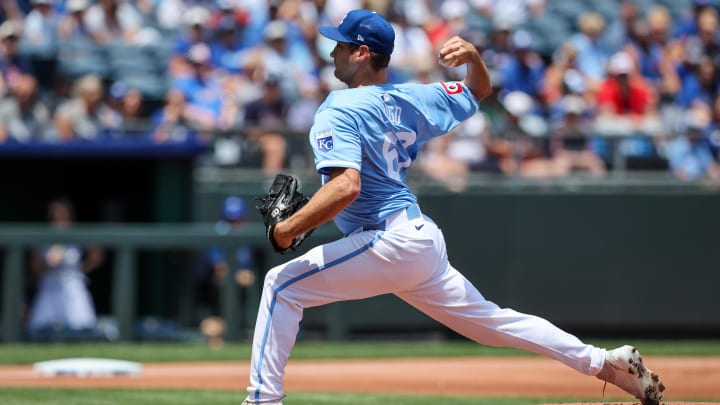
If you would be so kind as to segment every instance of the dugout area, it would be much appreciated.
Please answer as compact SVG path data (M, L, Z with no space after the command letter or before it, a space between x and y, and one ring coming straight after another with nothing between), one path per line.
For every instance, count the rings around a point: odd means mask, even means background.
M720 262L720 250L716 246L717 225L720 221L720 189L699 184L656 181L635 183L610 179L594 182L565 181L521 183L514 181L486 182L460 193L450 193L428 182L412 181L423 211L443 227L452 263L472 281L486 297L501 305L542 316L571 331L588 335L630 334L642 337L717 337L720 332L720 302L715 298L720 276L715 270ZM210 227L217 219L221 200L232 193L252 201L268 184L256 173L239 170L212 171L195 165L195 152L165 151L163 155L115 155L96 158L53 156L4 157L0 161L0 177L4 198L0 199L0 222L14 226L43 223L45 202L62 192L76 203L79 222L106 226L134 224L156 227L204 224ZM453 336L443 327L394 297L387 296L356 302L344 302L307 310L302 329L308 337L339 339L414 333L445 337ZM179 282L193 269L193 248L138 249L138 259L132 263L137 273L137 289L131 315L134 319L149 316L174 322L181 327L196 328L186 306L187 282ZM116 259L111 245L108 261L92 275L91 288L99 314L112 315ZM260 232L246 234L259 247L255 270L259 281L267 268L288 258L271 254ZM251 308L242 300L237 306L237 338L245 337L254 320ZM307 247L340 236L331 226L314 236ZM318 180L313 173L301 172L304 191L313 192ZM0 282L3 292L12 281L4 276ZM260 217L253 211L249 220L257 225ZM3 245L2 258L7 265L7 245ZM8 319L8 305L3 304L3 319ZM240 292L240 296L252 300L256 295Z

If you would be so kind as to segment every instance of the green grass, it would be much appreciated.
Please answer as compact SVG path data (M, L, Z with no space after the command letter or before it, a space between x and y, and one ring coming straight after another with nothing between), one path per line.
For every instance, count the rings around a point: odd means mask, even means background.
M244 397L244 391L203 391L161 390L137 389L131 390L113 389L0 388L0 396L3 405L65 405L69 404L100 405L128 404L139 405L190 405L203 404L222 405L226 404L238 405ZM283 401L285 405L373 405L378 404L411 405L530 405L547 403L598 402L599 398L579 398L537 397L533 398L503 397L431 396L376 394L313 393L295 392ZM602 403L628 401L628 398L605 398ZM707 400L695 399L699 402L713 402Z
M210 404L217 405L229 404L238 405L244 397L244 391L197 391L136 389L132 390L112 389L66 389L44 388L0 388L0 397L3 405L61 405L72 404L95 405L129 404L138 405L161 405L165 404L180 405ZM454 405L526 405L553 402L580 402L583 398L526 398L504 397L453 397L376 394L309 393L296 392L284 401L285 405L359 405L382 404L405 405L437 405L441 404Z
M249 343L229 344L217 351L200 344L148 343L122 344L118 343L72 344L0 344L0 364L29 364L43 360L71 357L108 357L143 362L198 361L228 361L249 360L250 348ZM34 388L0 388L0 403L4 405L27 404L49 405L82 404L98 405L123 404L238 404L244 396L244 391L222 391L138 389L94 389ZM506 356L533 355L517 350L492 348L465 341L447 342L357 342L351 343L301 342L295 347L292 357L296 359L347 358L446 357L459 356ZM370 404L419 405L441 404L456 405L472 404L477 405L530 405L546 403L596 401L600 398L555 398L473 397L454 396L448 397L377 394L321 393L292 392L290 396L284 403L288 405L366 405ZM605 347L613 347L626 343L636 345L645 355L700 356L720 356L720 341L650 341L631 340L627 341L588 341L594 344ZM694 398L699 401L712 403L712 399ZM618 401L629 399L621 397Z
M38 361L61 358L76 357L95 357L112 358L143 362L234 361L250 360L250 347L249 343L227 344L222 349L214 350L202 344L177 343L56 343L54 344L0 344L0 364L31 364ZM485 356L527 356L532 354L513 349L494 348L475 344L468 341L454 341L450 342L360 342L351 343L301 342L292 351L292 359L365 358L436 357ZM720 341L630 341L590 341L590 343L610 348L626 343L636 345L644 355L707 356L720 356Z

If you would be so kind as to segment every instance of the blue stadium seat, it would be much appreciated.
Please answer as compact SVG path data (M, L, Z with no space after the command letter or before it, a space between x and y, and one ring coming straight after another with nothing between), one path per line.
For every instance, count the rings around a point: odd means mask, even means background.
M60 41L58 56L58 68L60 73L70 78L76 78L88 74L93 74L105 79L110 78L110 70L108 64L107 55L102 47L87 39L76 38Z
M589 11L593 11L598 13L603 16L608 24L612 21L616 20L619 15L619 9L618 5L616 1L601 1L599 2L595 2L590 6L588 8Z
M571 27L575 27L578 17L585 12L588 11L588 6L582 2L575 0L553 0L548 2L547 3L546 14L550 14L564 18Z
M142 74L154 74L160 71L157 61L153 54L152 49L144 46L133 45L118 41L106 45L108 59L113 75L118 76L137 73Z
M565 41L573 34L572 29L566 17L547 12L540 16L535 18L522 27L533 35L533 47L535 51L544 56L549 56Z
M165 67L161 62L157 54L157 46L150 45L138 46L119 41L106 45L112 81L121 81L139 90L147 97L157 99L162 99L166 92L168 83L165 74Z

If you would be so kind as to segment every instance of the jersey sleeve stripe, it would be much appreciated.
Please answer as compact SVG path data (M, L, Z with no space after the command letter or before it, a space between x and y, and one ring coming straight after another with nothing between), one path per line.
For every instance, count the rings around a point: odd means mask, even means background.
M316 169L318 170L333 167L353 168L359 171L361 170L361 166L355 162L339 160L325 160L320 162L316 165Z

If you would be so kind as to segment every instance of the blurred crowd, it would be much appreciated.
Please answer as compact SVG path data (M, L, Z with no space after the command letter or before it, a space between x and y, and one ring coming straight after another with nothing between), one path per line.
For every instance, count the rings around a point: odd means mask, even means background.
M349 9L368 8L384 14L395 26L396 40L389 78L391 82L431 82L463 79L464 68L445 68L437 63L438 47L449 37L459 34L479 48L490 70L495 93L481 104L481 111L450 134L428 143L418 163L426 173L452 187L462 187L462 178L473 172L538 178L561 177L576 173L599 177L613 170L662 170L686 181L719 178L718 151L720 144L720 57L719 2L708 0L256 0L8 0L0 6L0 144L45 144L102 143L127 141L158 144L194 142L211 146L216 165L237 165L254 153L258 164L268 176L293 165L293 148L304 141L315 110L329 92L344 87L334 76L330 55L335 43L317 34L318 25L337 25Z

